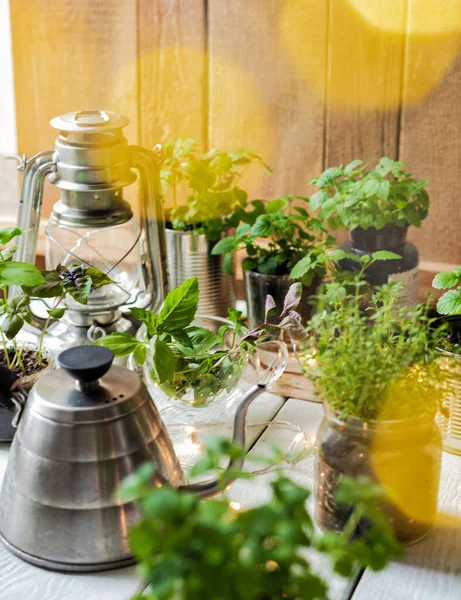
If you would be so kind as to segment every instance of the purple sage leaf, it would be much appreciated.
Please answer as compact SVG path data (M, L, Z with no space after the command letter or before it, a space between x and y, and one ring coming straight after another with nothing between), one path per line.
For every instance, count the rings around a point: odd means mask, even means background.
M276 304L274 299L271 295L267 295L266 297L265 304L265 318L267 321L270 312L276 308Z
M281 316L286 316L291 309L296 309L301 299L302 291L302 284L299 282L294 282L290 287L285 297L284 302L283 310Z

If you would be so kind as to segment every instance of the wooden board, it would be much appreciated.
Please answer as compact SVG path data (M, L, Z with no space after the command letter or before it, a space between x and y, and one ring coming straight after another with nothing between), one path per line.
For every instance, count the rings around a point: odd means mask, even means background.
M30 155L53 147L57 132L49 126L49 120L58 115L75 110L99 108L118 112L128 117L132 123L124 130L131 143L138 143L137 70L137 24L136 3L131 0L80 0L76 2L57 0L12 0L10 4L14 71L18 152ZM48 185L49 189L44 214L48 214L51 205L60 195Z
M398 146L399 111L402 87L403 55L405 40L404 26L406 13L405 2L375 3L397 27L397 32L382 31L371 22L348 0L336 0L330 3L328 37L328 65L326 99L325 167L346 164L356 158L373 163L382 156L397 158Z
M139 39L139 74L140 94L139 103L140 125L140 143L150 149L156 144L176 137L188 136L196 138L202 148L206 149L206 41L205 0L173 0L166 2L162 0L140 0L139 5L138 33Z
M415 176L429 180L428 190L432 201L429 216L420 230L411 229L410 238L418 246L422 261L435 261L459 265L461 261L461 215L459 193L459 173L461 169L461 105L459 101L459 92L461 84L461 38L460 34L461 18L459 11L451 15L452 3L442 0L431 7L426 7L428 18L446 15L442 23L449 29L422 33L421 29L424 24L429 27L430 23L421 24L422 15L415 0L409 0L408 29L408 39L406 48L401 131L400 136L400 158L408 163Z
M439 523L435 528L424 540L408 549L406 557L400 561L393 563L383 572L375 573L368 570L363 575L353 596L353 600L387 600L391 598L395 600L459 600L461 593L461 489L459 484L461 477L461 457L444 453L443 458L441 484L439 498Z
M307 194L306 183L322 169L324 106L324 93L323 84L326 65L326 2L307 0L303 2L282 2L275 0L208 0L209 91L209 144L225 148L246 146L261 154L275 170L271 177L254 168L243 181L251 197L265 197L270 199L282 194ZM319 88L309 85L304 76L306 71L320 84ZM295 40L295 48L290 47L290 40Z

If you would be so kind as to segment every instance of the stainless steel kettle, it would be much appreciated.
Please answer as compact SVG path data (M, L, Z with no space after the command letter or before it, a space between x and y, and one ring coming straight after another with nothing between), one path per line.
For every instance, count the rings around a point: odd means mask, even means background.
M82 346L66 350L57 358L61 368L43 376L32 389L12 445L0 496L0 537L10 550L26 561L50 569L66 571L93 571L119 567L134 563L127 540L127 529L140 517L135 503L122 501L119 493L120 483L146 461L154 461L156 468L153 484L160 487L167 484L207 496L220 491L217 480L185 485L182 471L171 441L157 410L140 378L133 372L119 366L112 365L113 353L104 347ZM248 406L266 387L263 383L253 386L246 394L235 415L234 441L243 445L245 440L245 420ZM241 467L241 461L234 461L229 467Z

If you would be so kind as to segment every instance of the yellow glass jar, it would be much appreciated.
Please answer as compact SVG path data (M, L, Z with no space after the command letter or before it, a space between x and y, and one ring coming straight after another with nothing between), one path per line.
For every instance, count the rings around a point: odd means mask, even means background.
M382 508L395 528L397 538L404 544L415 543L426 535L436 520L441 464L441 433L433 415L425 414L406 420L363 422L357 419L343 420L334 415L325 403L325 414L318 431L316 441L317 448L315 498L315 515L318 525L323 529L342 531L352 511L351 507L339 504L336 500L336 493L341 475L353 478L367 476L382 486L387 499ZM358 527L366 527L366 522Z

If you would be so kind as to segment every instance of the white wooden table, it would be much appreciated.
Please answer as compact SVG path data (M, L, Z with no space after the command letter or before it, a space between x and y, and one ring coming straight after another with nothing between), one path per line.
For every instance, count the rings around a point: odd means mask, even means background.
M440 522L429 536L420 543L410 548L404 558L391 564L384 572L376 573L367 570L356 580L348 581L332 573L327 559L323 556L309 551L309 557L318 573L322 574L329 586L330 599L338 600L461 600L461 457L445 454L443 461L442 480L440 494ZM134 568L127 568L103 573L70 575L50 572L32 566L11 555L0 543L0 600L129 600L138 588L139 583L134 573ZM299 425L313 439L322 415L322 406L312 402L283 398L267 393L254 402L249 414L249 424L272 420L288 421ZM234 484L229 493L231 500L245 508L269 499L270 490L269 483L274 473L267 473L249 481L243 480ZM251 453L260 454L270 445L281 441L280 437L287 434L281 428L271 428L263 433L251 427L248 443L252 448L249 454L251 466ZM310 454L294 466L286 467L287 474L299 483L313 489L314 475L314 456ZM0 478L7 463L8 445L0 446Z

